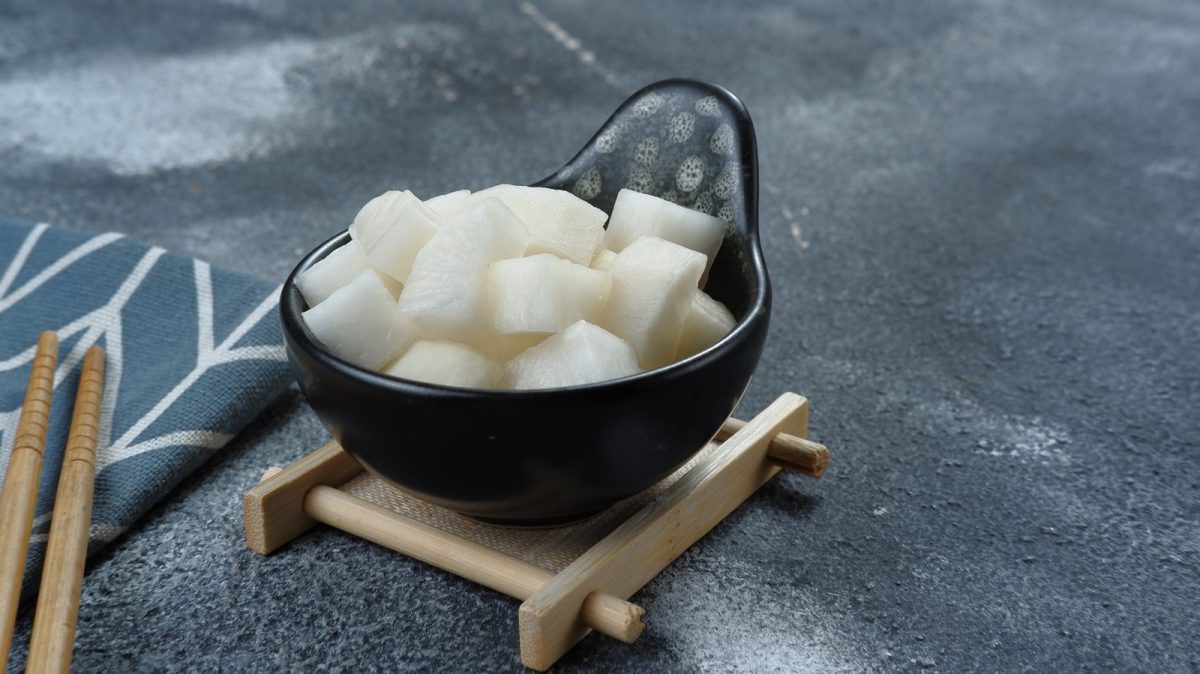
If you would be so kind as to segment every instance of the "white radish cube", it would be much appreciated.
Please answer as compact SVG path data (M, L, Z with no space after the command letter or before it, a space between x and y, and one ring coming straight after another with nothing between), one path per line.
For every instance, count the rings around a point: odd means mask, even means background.
M725 306L702 291L698 291L695 296L685 319L676 353L676 360L685 358L700 352L724 338L736 324L735 318Z
M400 191L393 190L384 193L372 199L360 209L348 229L353 238L363 244L365 249L395 222L397 214L409 204L420 200L408 190Z
M607 271L611 269L612 264L616 257L616 253L606 248L601 248L594 257L590 265L592 269Z
M528 234L522 222L497 199L487 199L473 205L441 229L424 247L417 256L399 299L399 310L411 319L425 337L446 339L478 347L486 344L492 335L488 309L486 284L488 265L495 261L522 256L528 243Z
M332 251L297 277L295 281L296 286L304 297L309 307L316 307L336 291L349 283L368 268L368 261L364 251L357 241L352 240Z
M584 321L580 321L511 359L505 366L509 388L520 390L573 386L619 378L639 372L637 359L631 347L625 341L600 327Z
M411 324L401 316L392 297L373 271L367 269L347 285L336 291L317 306L306 311L302 315L308 328L325 347L336 356L362 367L375 370L392 360L414 340L415 334Z
M505 362L529 348L536 345L548 337L546 333L535 333L504 335L497 334L493 332L486 341L482 340L470 346L477 351L499 363Z
M432 211L443 221L447 221L464 209L471 194L470 190L459 190L431 198L424 201L424 205Z
M606 247L618 253L638 238L644 236L655 236L691 249L706 256L705 277L722 243L726 230L726 223L720 219L653 196L622 188L618 194L606 234Z
M385 374L401 378L442 385L469 388L496 388L505 373L500 364L469 347L458 343L442 341L421 340L416 342L394 363L385 370Z
M508 185L498 185L471 195L472 202L493 197L501 200L528 228L530 236L529 254L550 253L587 266L603 243L604 236L604 224L607 218L605 213L568 192L546 188Z
M544 341L549 336L544 333L530 333L526 334L496 335L485 345L479 347L481 352L497 361L502 363L507 361L526 350Z
M637 354L640 366L649 369L666 365L673 360L684 322L697 290L697 284L704 270L705 259L702 254L660 238L646 236L636 240L618 254L611 268L612 288L600 325L628 342Z
M540 254L527 257L503 260L490 264L488 279L491 304L492 326L497 334L546 333L557 332L581 320L595 321L607 300L612 282L606 272L591 269L549 254Z
M389 276L378 271L375 271L376 275L380 281L393 297L393 299L398 299L403 289L403 284Z
M436 215L418 200L414 198L406 201L401 205L393 207L389 212L390 222L377 222L372 231L372 238L364 244L370 264L375 270L385 274L402 283L406 280L414 260L421 249L439 230L439 221Z

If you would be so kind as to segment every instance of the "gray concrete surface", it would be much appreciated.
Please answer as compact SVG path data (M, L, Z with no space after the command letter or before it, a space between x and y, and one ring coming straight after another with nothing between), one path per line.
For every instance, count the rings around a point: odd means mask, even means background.
M555 671L1194 671L1200 668L1200 477L1197 454L1200 425L1200 7L1171 0L905 2L599 3L340 3L264 0L225 3L16 1L0 4L0 208L4 215L128 234L269 279L281 279L300 254L343 225L367 198L397 184L424 193L539 178L566 160L623 97L648 81L679 74L718 82L743 97L758 124L763 182L762 223L777 294L771 339L742 411L749 415L786 389L812 397L812 433L835 451L832 472L820 483L789 476L773 482L635 598L649 610L649 630L634 646L591 636ZM317 531L267 559L243 549L239 498L267 465L287 462L321 441L323 431L292 393L91 566L87 576L75 663L79 671L509 671L518 669L515 602L339 533Z

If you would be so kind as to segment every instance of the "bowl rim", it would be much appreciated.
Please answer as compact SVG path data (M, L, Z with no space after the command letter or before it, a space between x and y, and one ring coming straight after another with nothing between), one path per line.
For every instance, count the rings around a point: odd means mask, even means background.
M442 385L400 378L365 368L345 360L326 350L311 332L302 318L303 299L295 283L296 277L350 239L349 231L341 230L301 257L280 289L279 312L288 347L298 348L325 368L368 385L398 394L436 396L451 399L464 399L506 401L537 401L549 397L560 399L566 396L622 392L650 381L663 382L671 381L717 361L749 339L761 320L768 320L771 301L771 288L760 241L758 222L758 200L759 184L756 140L752 121L742 101L726 89L710 83L680 78L673 78L652 83L636 92L623 102L565 166L572 164L592 146L598 136L626 107L653 90L681 85L701 89L724 100L745 130L740 163L753 169L747 173L741 217L746 224L744 235L750 274L759 282L745 314L725 337L702 351L667 365L619 378L563 387L524 390L467 388ZM531 186L541 186L557 174L552 174Z

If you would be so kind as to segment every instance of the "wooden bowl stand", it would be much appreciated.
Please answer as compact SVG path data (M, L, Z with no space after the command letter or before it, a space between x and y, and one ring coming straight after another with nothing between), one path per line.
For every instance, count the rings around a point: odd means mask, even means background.
M333 441L285 468L271 468L244 497L244 522L247 545L265 556L321 522L438 567L523 601L519 609L520 654L525 666L544 672L592 629L629 643L642 633L644 609L627 600L784 467L817 478L824 472L829 456L824 446L806 440L808 409L806 398L787 392L749 422L729 419L716 437L688 463L655 486L584 521L557 528L539 529L509 528L482 523L421 501L370 473Z

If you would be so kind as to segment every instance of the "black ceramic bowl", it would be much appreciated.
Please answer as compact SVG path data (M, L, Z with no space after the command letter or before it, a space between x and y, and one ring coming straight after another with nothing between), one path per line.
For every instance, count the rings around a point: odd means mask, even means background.
M720 343L684 361L626 378L577 387L521 392L469 390L396 379L352 365L326 352L300 318L306 304L294 284L295 277L349 239L343 231L304 257L283 287L280 313L290 361L304 395L335 439L369 469L419 497L470 516L502 524L541 525L578 519L649 487L688 460L713 436L738 402L758 362L768 329L770 289L757 231L757 155L752 123L742 103L725 89L696 81L668 80L649 85L627 100L568 165L536 185L568 190L610 213L619 188L626 187L657 195L724 218L732 224L713 266L705 290L728 306L740 322Z

